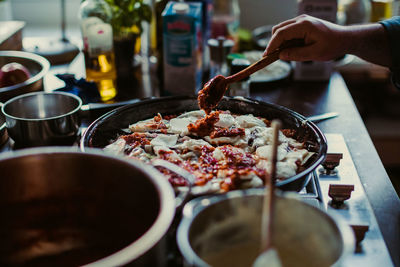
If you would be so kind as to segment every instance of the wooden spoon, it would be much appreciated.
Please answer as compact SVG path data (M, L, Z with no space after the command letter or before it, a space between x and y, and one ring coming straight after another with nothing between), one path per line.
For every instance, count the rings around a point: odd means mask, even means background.
M276 170L277 154L277 150L279 139L279 130L281 127L281 122L278 120L273 120L271 124L273 131L273 136L272 151L271 160L272 164L271 167L271 171L269 179L267 178L266 188L264 196L263 209L262 215L261 230L261 254L258 256L253 264L253 267L278 267L282 266L279 256L277 252L273 247L272 243L273 223L274 219L275 199L275 190Z
M198 103L200 108L204 110L207 114L216 106L222 98L228 88L229 84L239 81L247 77L257 71L278 60L279 58L279 53L284 49L292 47L304 46L304 39L293 39L283 43L279 48L274 51L251 65L245 69L239 72L227 77L221 76L223 75L218 75L210 80L204 85L203 89L199 91L198 96Z

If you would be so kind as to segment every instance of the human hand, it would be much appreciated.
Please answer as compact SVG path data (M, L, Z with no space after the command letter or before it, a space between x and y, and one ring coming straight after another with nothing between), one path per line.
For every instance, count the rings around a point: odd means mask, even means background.
M345 27L338 25L313 17L306 15L302 15L283 22L273 27L272 32L272 37L263 55L263 57L275 50L285 41L297 38L303 38L305 45L301 47L287 48L282 51L279 56L281 60L304 61L310 61L308 60L321 61L332 60L344 55L351 40L348 35Z

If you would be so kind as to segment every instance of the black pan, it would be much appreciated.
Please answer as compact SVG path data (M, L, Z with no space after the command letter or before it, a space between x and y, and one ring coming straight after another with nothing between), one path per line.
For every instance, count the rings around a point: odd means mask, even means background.
M269 120L276 119L281 119L283 126L282 128L295 129L297 133L296 139L301 142L305 142L307 149L317 153L303 166L304 168L296 175L283 181L277 182L277 187L286 191L300 191L309 181L311 177L310 174L318 165L322 163L326 156L327 146L326 138L318 127L303 116L291 110L281 106L273 104L249 99L241 97L236 97L232 98L224 97L216 109L229 110L233 113L240 114L251 114L265 118ZM127 134L121 129L127 129L129 125L138 121L150 118L159 113L163 115L178 114L189 111L198 109L197 98L184 96L167 97L145 100L115 109L105 114L92 123L82 137L80 146L83 152L86 147L103 148L117 138L119 134Z

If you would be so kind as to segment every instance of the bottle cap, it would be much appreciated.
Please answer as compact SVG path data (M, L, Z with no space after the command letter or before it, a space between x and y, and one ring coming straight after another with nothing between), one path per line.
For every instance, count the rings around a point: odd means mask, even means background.
M173 10L178 14L184 14L188 13L189 9L189 5L186 3L175 3L177 4L173 5Z
M232 60L230 71L230 75L232 75L250 66L250 61L244 58L236 58ZM248 77L244 79L242 80L247 80L250 78Z
M210 49L210 57L212 61L219 63L223 63L226 59L227 56L231 51L234 45L234 41L221 36L216 39L209 39L208 41L208 45Z

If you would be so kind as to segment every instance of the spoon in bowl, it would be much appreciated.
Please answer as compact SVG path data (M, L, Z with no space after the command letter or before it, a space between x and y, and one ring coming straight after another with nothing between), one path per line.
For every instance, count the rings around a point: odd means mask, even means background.
M257 71L278 60L279 58L279 53L286 48L302 46L304 45L304 39L293 39L285 42L277 49L271 53L254 63L245 69L239 72L227 77L221 76L223 75L218 75L210 80L204 85L203 89L199 91L198 96L198 102L200 109L202 109L208 114L219 102L222 98L228 88L228 85L231 83L237 82L243 79Z
M281 127L281 122L278 120L273 120L271 124L273 131L273 138L271 158L271 168L270 177L266 179L266 187L264 196L262 216L261 227L261 253L256 259L253 264L253 267L281 267L282 265L281 261L277 252L273 247L272 240L273 227L275 203L275 187L276 173L277 151L278 144L279 138L279 130Z

